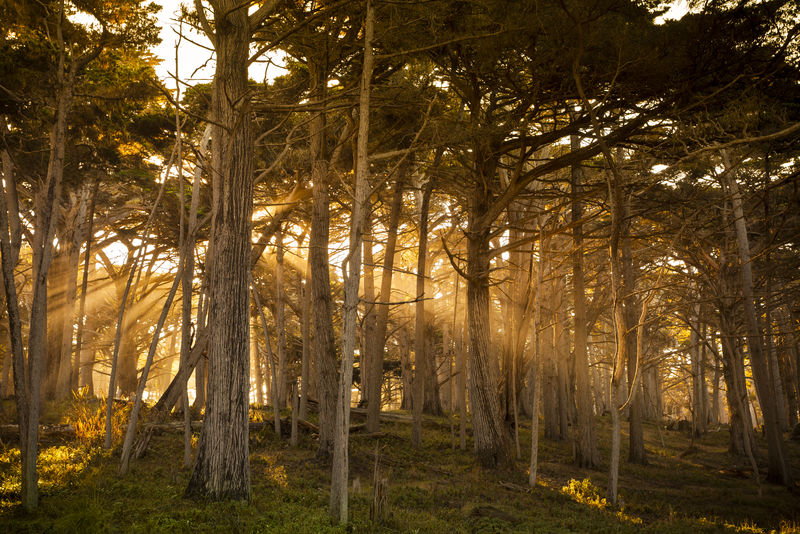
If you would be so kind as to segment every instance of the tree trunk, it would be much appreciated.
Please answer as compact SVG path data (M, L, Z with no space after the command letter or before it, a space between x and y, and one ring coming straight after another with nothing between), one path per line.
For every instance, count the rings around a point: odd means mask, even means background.
M281 431L280 408L278 404L277 374L276 363L270 343L268 329L265 314L257 290L253 287L252 292L261 323L264 336L265 349L269 370L269 374L271 378L268 390L268 397L271 402L273 410L273 415L274 431L279 440L281 437Z
M12 169L10 156L3 150L3 182L0 186L0 257L7 315L10 346L5 358L13 360L13 376L15 401L19 426L22 479L21 483L23 507L28 511L34 511L38 505L38 493L36 463L38 452L38 376L35 384L31 382L29 373L31 368L41 364L41 353L29 359L29 365L26 370L19 302L15 281L14 270L18 262L21 242L19 238L19 212L16 200L16 180Z
M576 401L577 413L576 462L579 467L591 469L597 468L600 462L595 427L588 355L587 350L588 343L585 286L583 267L583 234L581 221L583 215L581 197L583 190L582 183L582 168L576 164L571 170L572 188L571 221L573 226L572 285L574 316L574 344ZM579 136L571 136L571 149L576 150L580 148Z
M250 499L249 435L248 419L249 401L249 302L251 220L253 199L253 150L247 70L251 32L251 21L246 10L235 0L215 2L215 29L213 37L216 54L216 70L212 92L213 144L211 173L213 180L211 247L213 254L207 266L209 285L209 377L206 413L192 475L186 491L187 495L212 499Z
M640 313L641 301L635 296L638 267L634 266L630 234L631 218L629 197L625 203L623 209L624 220L621 238L621 251L622 273L624 298L623 303L627 333L624 339L627 344L626 352L627 358L627 372L628 388L635 388L629 392L630 398L628 418L629 418L629 462L644 465L648 464L644 445L642 405L642 395L641 388L633 382L638 371L636 346L638 342L637 335L637 321Z
M179 285L182 279L184 264L180 263L173 284L169 292L154 330L153 336L139 382L133 406L131 411L121 454L121 461L118 473L122 477L127 473L129 466L139 413L142 403L144 390L149 376L149 372L155 356L161 333Z
M78 318L78 326L75 349L77 361L79 365L78 372L78 384L80 388L86 387L90 395L93 395L93 362L92 353L84 346L87 331L91 331L89 318L86 313L86 305L90 268L92 264L91 260L92 256L91 250L94 236L94 217L97 193L99 188L100 180L96 179L93 186L89 208L89 216L87 225L83 267L83 273Z
M348 522L349 431L352 381L359 295L363 226L368 211L369 191L368 137L369 132L370 90L373 67L372 41L374 32L374 14L372 0L367 0L364 27L364 54L361 77L357 149L357 160L351 218L348 256L342 265L344 284L344 294L342 328L342 357L336 404L336 417L329 514L343 524Z
M539 437L539 412L541 396L541 380L542 370L540 349L541 315L541 301L543 284L544 252L542 233L543 228L540 215L538 219L539 243L539 260L536 269L536 287L533 299L533 352L530 370L532 403L531 410L532 423L531 428L531 455L529 473L529 485L534 488L537 482Z
M699 436L704 435L707 431L707 420L706 407L704 402L706 395L706 390L703 370L705 363L702 357L704 353L700 348L704 341L700 336L700 319L699 314L700 310L699 305L695 305L693 311L693 317L689 320L693 322L690 326L690 350L692 382L692 404L693 426L695 434Z
M283 234L281 225L276 233L276 261L275 282L276 286L275 309L276 333L277 375L277 405L278 409L285 407L287 399L287 387L288 383L287 370L285 303L284 272L284 253Z
M401 410L412 410L413 375L410 351L410 335L406 327L402 327L397 334L401 364L402 393L401 406Z
M70 208L65 217L65 223L68 229L65 241L66 267L63 289L64 293L63 326L61 333L61 343L56 394L56 399L65 399L69 397L70 391L77 386L77 382L72 380L72 372L74 367L72 346L74 327L74 311L77 287L77 279L80 262L80 250L83 239L81 228L86 215L89 196L89 187L84 183L78 200L71 195Z
M383 359L391 298L393 270L400 214L402 209L403 192L408 168L406 164L400 164L398 177L394 185L387 228L387 240L385 245L381 277L380 301L377 305L374 334L374 341L368 345L369 349L375 352L368 357L371 364L369 370L372 374L369 381L371 389L367 398L378 399L374 402L368 402L367 409L367 432L377 432L380 428L380 403L381 395L380 390L383 371Z
M412 407L413 415L413 422L411 436L411 442L413 447L420 447L422 438L422 416L425 400L425 390L427 383L428 368L430 364L430 356L426 353L425 316L425 291L429 205L433 182L429 179L425 185L419 199L420 205L419 240L418 249L416 283L415 324L415 352Z
M486 467L513 465L513 449L506 429L500 415L500 402L497 390L498 366L496 355L491 352L489 310L489 275L490 271L489 238L491 221L484 221L481 216L487 213L489 200L484 190L477 186L472 193L470 205L467 238L467 295L469 336L470 400L474 433L474 451L480 462Z
M722 154L726 170L720 175L730 197L734 220L739 257L739 263L745 319L748 335L747 340L754 380L759 385L759 398L764 420L768 449L768 480L792 487L794 483L791 472L777 414L777 406L772 388L769 382L769 372L767 358L762 344L753 294L753 280L749 242L739 186L732 174L734 170L724 151Z
M332 319L332 309L328 251L329 239L330 211L328 164L325 158L325 114L324 105L327 82L327 65L323 66L310 62L312 86L316 88L315 101L324 108L310 120L310 134L312 169L312 215L310 237L309 259L311 267L311 284L313 317L314 359L317 366L317 373L319 400L319 445L317 456L322 459L329 458L333 452L333 442L337 373L336 365L337 357Z
M374 237L371 226L372 222L370 213L367 212L364 226L363 251L363 293L364 307L362 323L362 333L361 337L362 343L359 358L359 363L361 390L361 404L368 407L374 400L380 406L380 385L375 389L372 384L372 380L377 379L380 383L382 373L374 373L372 367L378 365L375 361L378 351L373 345L378 342L375 335L376 323L375 285L374 270L374 257L373 253ZM377 388L377 398L372 396Z
M308 407L308 398L310 389L311 373L311 299L310 260L306 261L304 276L300 283L301 287L299 293L302 300L301 335L302 339L301 374L301 389L299 411L299 415L300 419L307 420Z

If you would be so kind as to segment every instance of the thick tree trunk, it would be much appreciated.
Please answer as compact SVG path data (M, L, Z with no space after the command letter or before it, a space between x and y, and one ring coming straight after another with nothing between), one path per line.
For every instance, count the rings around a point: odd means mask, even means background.
M469 336L470 396L474 434L474 451L480 462L485 466L513 466L513 450L508 433L501 418L497 382L499 372L497 358L491 349L489 311L489 276L490 268L489 245L489 223L480 219L487 211L489 198L479 186L472 192L467 235L467 295Z
M251 29L251 22L246 9L236 0L225 0L215 4L215 32L216 70L212 93L213 140L212 167L213 187L211 245L213 257L207 266L209 285L209 377L206 414L191 478L186 491L187 495L213 499L250 499L249 434L248 420L249 400L249 316L250 246L253 191L253 151L247 70Z

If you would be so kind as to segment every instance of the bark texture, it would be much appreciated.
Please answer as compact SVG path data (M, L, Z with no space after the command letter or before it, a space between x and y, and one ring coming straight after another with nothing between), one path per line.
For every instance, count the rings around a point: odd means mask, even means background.
M250 489L248 408L249 404L249 303L250 244L253 186L253 145L247 81L247 71L251 24L245 4L232 0L215 3L215 29L213 37L217 62L212 94L213 141L212 164L213 193L211 243L213 258L207 268L209 272L209 377L206 414L191 478L186 491L188 495L213 499L234 499L249 500Z

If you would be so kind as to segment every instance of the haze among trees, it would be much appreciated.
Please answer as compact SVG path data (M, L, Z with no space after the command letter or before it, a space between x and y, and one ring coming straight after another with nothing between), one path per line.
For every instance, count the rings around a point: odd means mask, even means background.
M750 488L797 504L800 404L800 12L791 0L683 1L681 17L654 0L470 1L440 0L360 1L196 0L176 11L174 30L181 35L173 57L155 57L160 6L136 0L0 1L0 243L3 284L0 341L1 448L14 459L2 463L4 506L27 518L40 514L43 452L54 440L63 440L125 481L142 461L165 466L190 502L258 501L263 444L303 457L320 481L331 525L366 521L410 530L387 510L400 505L385 467L407 465L390 455L404 446L403 461L420 462L442 446L510 492L538 496L559 477L574 478L565 493L624 512L625 473L655 473L675 438L663 434L677 428L685 455L715 449ZM157 78L159 61L177 74L187 41L210 42L212 82ZM279 76L251 80L247 69L264 60L282 65ZM569 451L555 476L553 450ZM796 523L798 507L772 518ZM153 453L169 441L175 454ZM709 473L726 471L697 461Z

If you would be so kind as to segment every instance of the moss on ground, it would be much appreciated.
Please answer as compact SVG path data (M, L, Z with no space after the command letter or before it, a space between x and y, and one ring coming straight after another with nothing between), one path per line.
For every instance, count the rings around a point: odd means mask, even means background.
M350 498L351 524L344 526L332 524L327 515L329 467L316 461L314 436L302 434L298 447L291 448L268 428L251 433L252 502L204 503L183 498L190 471L182 468L182 442L180 433L155 434L145 458L134 462L128 477L116 476L120 450L102 451L94 440L55 438L43 439L40 469L42 494L40 510L33 516L25 515L19 507L19 451L12 439L0 445L0 532L311 532L449 532L480 533L506 532L679 533L712 532L800 532L800 497L780 487L761 483L760 491L749 472L746 460L727 455L727 430L723 428L691 442L688 436L646 425L645 432L649 466L630 465L623 460L628 455L623 444L619 507L605 503L606 466L595 472L572 466L572 444L540 440L540 485L528 489L526 473L530 443L530 424L521 426L521 449L524 453L516 471L499 473L479 468L469 451L453 450L447 418L426 418L423 447L418 451L409 446L409 424L384 422L380 436L353 434L351 442L351 480L358 480ZM376 446L379 451L381 477L388 479L387 516L378 524L369 521ZM598 418L602 457L607 460L610 428L608 419ZM800 473L800 446L788 444L796 473ZM48 420L59 421L57 413L74 414L68 407L48 407ZM269 421L271 416L254 412L254 416Z

